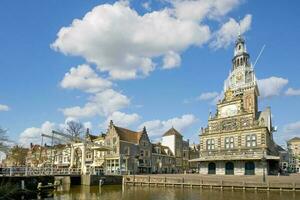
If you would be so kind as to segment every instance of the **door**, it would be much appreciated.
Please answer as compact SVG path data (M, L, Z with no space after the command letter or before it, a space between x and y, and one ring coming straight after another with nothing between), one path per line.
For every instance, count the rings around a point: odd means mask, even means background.
M251 162L246 162L245 165L245 175L255 175L255 165L253 161L249 161Z
M225 165L225 174L228 175L234 175L234 166L233 162L227 162Z
M208 166L208 174L216 174L216 164L214 163L209 163Z

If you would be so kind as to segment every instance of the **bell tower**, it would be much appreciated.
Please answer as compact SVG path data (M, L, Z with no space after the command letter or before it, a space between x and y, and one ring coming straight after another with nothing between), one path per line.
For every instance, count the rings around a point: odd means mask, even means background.
M248 67L250 66L249 61L250 56L249 55L247 52L246 47L245 40L241 37L243 36L239 35L238 38L235 43L234 54L234 56L232 60L232 69L233 71L239 68L240 67Z

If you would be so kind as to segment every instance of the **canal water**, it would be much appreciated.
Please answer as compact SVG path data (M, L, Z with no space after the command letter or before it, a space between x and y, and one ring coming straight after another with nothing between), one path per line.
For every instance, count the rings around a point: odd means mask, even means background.
M57 191L53 193L53 197L47 199L52 200L86 200L125 200L300 200L300 192L261 191L236 191L226 190L222 191L214 189L214 190L207 189L189 188L173 188L153 187L127 186L123 188L120 186L103 186L101 189L97 186L88 187L90 186L65 186Z

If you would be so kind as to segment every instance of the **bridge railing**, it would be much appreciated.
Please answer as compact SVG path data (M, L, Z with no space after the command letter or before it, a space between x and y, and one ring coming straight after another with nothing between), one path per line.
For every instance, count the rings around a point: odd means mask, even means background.
M8 168L0 168L0 176L38 176L57 175L80 175L81 173L81 169L79 168L57 168L45 167L41 168L35 167L10 167Z

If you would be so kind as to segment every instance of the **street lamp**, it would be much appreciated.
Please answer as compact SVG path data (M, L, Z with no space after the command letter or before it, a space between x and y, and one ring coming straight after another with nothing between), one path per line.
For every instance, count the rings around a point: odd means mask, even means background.
M263 150L263 156L261 160L262 161L263 169L263 181L265 184L266 180L266 172L265 174L266 160L265 153Z

